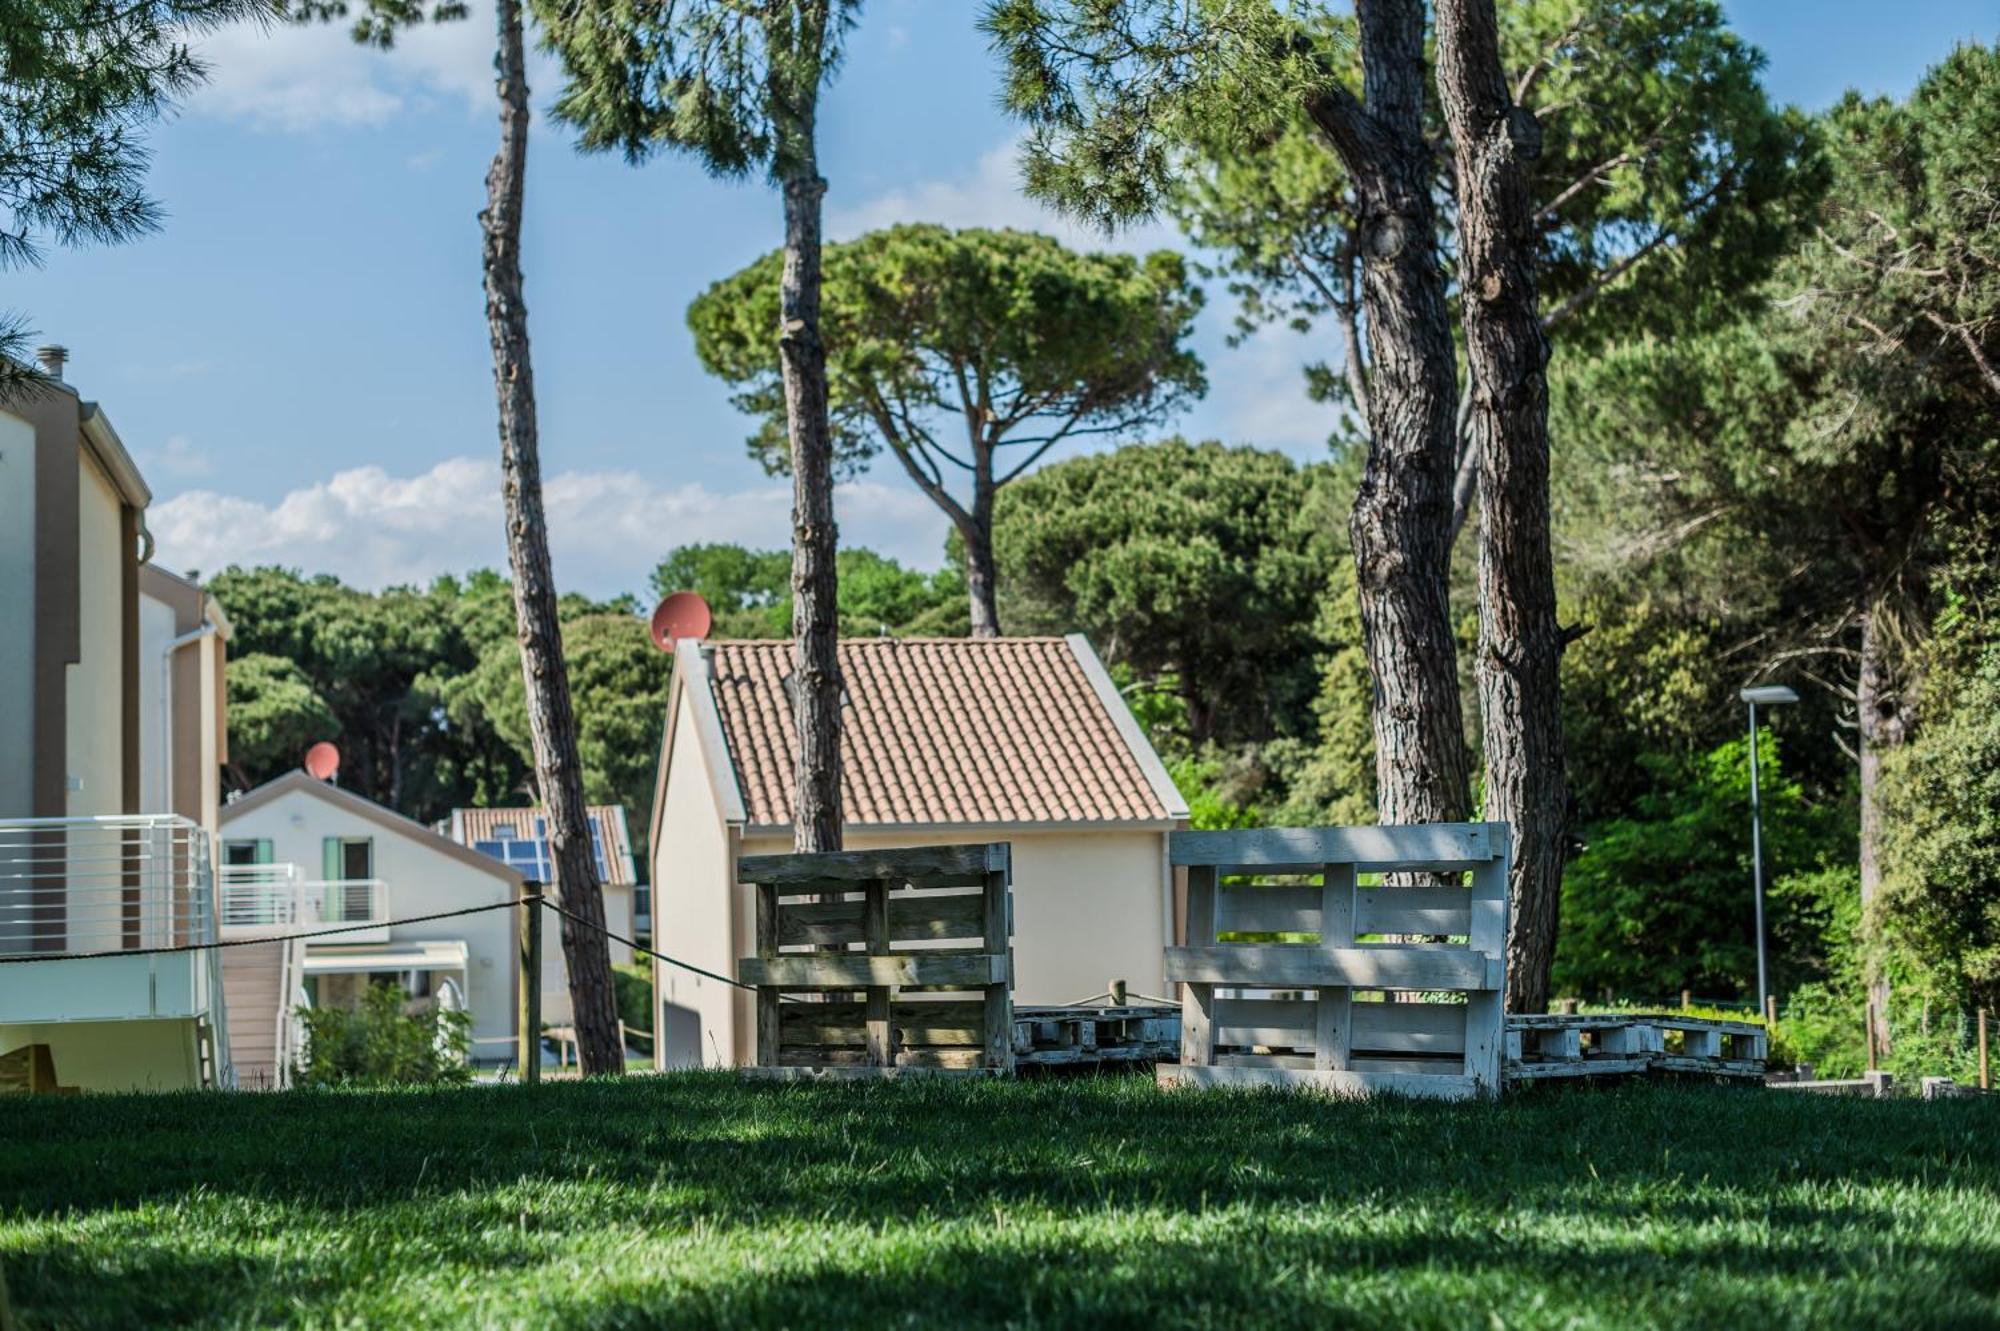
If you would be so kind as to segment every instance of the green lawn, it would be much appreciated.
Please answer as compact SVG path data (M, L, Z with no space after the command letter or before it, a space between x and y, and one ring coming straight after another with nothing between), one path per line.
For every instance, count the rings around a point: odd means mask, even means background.
M1267 1094L1156 1093L1143 1079L778 1086L703 1075L435 1092L83 1098L0 1102L0 1256L22 1326L145 1327L178 1324L944 1327L1715 1326L2000 1325L2000 1099L1936 1103L1849 1101L1726 1088L1543 1091L1492 1104L1349 1103Z

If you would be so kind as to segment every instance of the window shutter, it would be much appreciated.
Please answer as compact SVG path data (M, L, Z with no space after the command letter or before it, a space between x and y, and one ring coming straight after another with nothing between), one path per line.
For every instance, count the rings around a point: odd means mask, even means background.
M323 841L323 853L322 878L328 881L338 881L342 876L342 866L341 839L336 837L325 837Z
M253 854L253 864L266 865L274 862L274 849L273 840L266 838L255 839Z

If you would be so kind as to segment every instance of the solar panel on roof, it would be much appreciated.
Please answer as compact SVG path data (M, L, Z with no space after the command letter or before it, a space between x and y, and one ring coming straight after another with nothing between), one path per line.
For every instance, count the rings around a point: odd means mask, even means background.
M553 879L553 865L546 838L544 820L536 820L537 837L474 841L473 849L496 859L535 881L547 882ZM593 856L600 879L608 881L610 874L602 836L594 822L591 827Z

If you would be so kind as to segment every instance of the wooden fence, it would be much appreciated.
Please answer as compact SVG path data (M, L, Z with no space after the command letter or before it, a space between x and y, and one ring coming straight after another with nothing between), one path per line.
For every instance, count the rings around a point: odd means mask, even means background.
M755 887L757 956L738 963L740 981L756 986L757 1068L786 1075L870 1076L905 1069L1013 1072L1010 851L1007 842L874 851L741 857L737 876Z
M1385 1090L1446 1098L1500 1091L1509 841L1505 823L1173 833L1171 862L1187 869L1187 946L1167 949L1167 978L1184 985L1181 1065L1158 1069L1162 1085L1305 1085L1353 1095Z

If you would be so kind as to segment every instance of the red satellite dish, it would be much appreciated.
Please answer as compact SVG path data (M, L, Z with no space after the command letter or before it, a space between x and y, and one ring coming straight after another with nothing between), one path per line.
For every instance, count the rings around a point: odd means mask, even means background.
M671 654L678 639L703 639L712 628L712 613L707 603L697 592L683 591L673 593L661 600L650 617L650 634L655 647Z
M320 741L309 748L304 759L305 770L314 778L322 781L331 780L337 773L340 761L339 749L330 742Z

